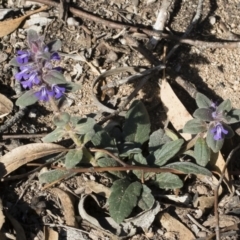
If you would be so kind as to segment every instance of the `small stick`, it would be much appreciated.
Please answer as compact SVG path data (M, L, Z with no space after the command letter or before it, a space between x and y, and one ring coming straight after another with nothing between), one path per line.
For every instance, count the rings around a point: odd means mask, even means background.
M206 232L211 233L209 234L213 233L199 223L189 214L187 214L187 217L196 225L201 229Z
M231 151L229 155L223 168L222 173L217 185L214 190L215 201L214 202L214 212L216 220L216 225L215 229L216 235L216 240L220 240L220 234L219 221L218 204L218 194L219 188L221 185L223 181L225 174L225 172L230 161L234 153L239 149L240 149L240 143L238 146Z
M129 165L125 163L120 159L110 152L105 149L90 148L89 150L92 152L101 152L105 153L111 157L115 160L122 165L124 166L122 167L126 167L129 166Z
M2 135L0 138L4 139L2 140L13 139L24 139L37 138L41 138L47 135L47 133L42 133L40 134L16 134L10 135L12 134L6 135Z

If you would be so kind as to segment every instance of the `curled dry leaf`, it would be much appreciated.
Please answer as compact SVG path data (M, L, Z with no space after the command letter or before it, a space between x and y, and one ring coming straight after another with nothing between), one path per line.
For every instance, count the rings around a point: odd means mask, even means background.
M54 188L50 190L50 192L57 196L61 202L61 203L63 210L66 223L66 225L73 227L77 227L78 224L77 223L75 218L74 207L72 197L70 194L58 188Z
M0 22L0 38L9 34L18 28L19 26L22 22L24 20L31 15L47 9L49 7L45 6L42 6L41 8L31 11L27 12L24 16L18 18L5 21Z
M170 120L174 127L177 131L181 131L184 127L185 123L193 118L178 98L169 84L166 80L163 80L162 82L160 94L161 99L165 107L168 118ZM223 169L225 164L225 162L221 153L221 152L218 153L214 155L216 156L211 156L210 164L212 165L212 170L216 171L217 175L221 175ZM229 180L229 175L227 170L226 169L225 176L225 183L227 186L230 192L233 192L234 190L233 186ZM189 140L192 138L191 134L185 133L181 133L181 135L185 140Z
M158 202L155 202L152 208L148 210L142 212L136 216L132 218L126 219L120 224L118 224L110 217L102 217L97 219L94 217L88 214L85 209L85 204L87 204L87 198L91 196L86 195L81 198L81 199L78 206L79 213L81 217L97 227L103 231L107 232L109 234L114 234L118 236L119 237L130 237L135 235L136 233L136 228L134 227L141 227L145 232L150 227L155 218L156 214L158 214L160 210L160 206Z
M166 212L160 215L160 222L163 227L168 231L166 232L177 232L179 236L179 239L184 239L191 240L195 239L195 237L193 233L186 227L180 222L169 214L169 213Z
M13 108L13 104L8 98L1 94L0 95L0 118L2 118L7 115L11 112Z
M85 187L87 191L87 187L90 191L103 196L104 197L109 198L110 194L111 194L111 190L102 184L97 183L94 181L88 181L85 183Z
M51 143L32 143L34 144L30 144L18 147L9 152L0 158L0 178L5 176L17 169L21 166L29 162L39 158L53 154L64 151L67 149L59 145Z

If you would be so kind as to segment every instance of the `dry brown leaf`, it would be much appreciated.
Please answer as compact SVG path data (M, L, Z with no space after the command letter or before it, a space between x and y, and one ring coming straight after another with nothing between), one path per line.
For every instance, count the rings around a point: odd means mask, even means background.
M0 178L5 176L17 169L21 166L27 163L36 159L56 153L64 151L67 149L62 146L52 143L32 143L34 144L30 144L18 147L9 152L0 158Z
M31 15L47 9L49 7L47 6L43 6L38 9L31 11L27 12L24 16L18 18L5 21L0 22L0 38L9 34L18 28L19 26L22 22L24 20Z
M222 214L221 216L220 214L219 223L219 227L222 228L229 227L235 224L240 222L239 218L235 216L227 215ZM207 220L203 223L203 226L207 227L211 227L212 228L216 227L216 217L214 216L209 216Z
M49 226L44 226L44 240L57 240L59 239L59 235L58 232L54 231L53 229L48 227Z
M72 196L68 193L58 188L54 188L50 190L51 192L52 193L58 197L61 202L61 203L63 210L66 223L66 225L74 227L78 227L76 226L78 225L75 218L74 207L72 199Z
M161 99L166 110L166 111L168 118L171 122L175 129L178 131L182 130L186 122L194 118L189 114L189 113L176 95L173 90L169 84L166 80L163 80L162 82L160 94ZM225 162L221 153L220 151L218 154L211 158L211 160L214 159L210 164L213 166L212 170L216 171L219 175L220 175L222 171L225 164ZM226 169L225 178L225 183L227 186L230 192L234 191L233 187L230 181L229 180L229 175L227 170ZM185 140L189 140L192 139L191 134L181 133L181 135Z
M168 231L166 232L177 232L179 236L179 239L184 239L191 240L195 239L195 237L193 233L186 227L176 219L174 218L169 214L165 212L166 213L161 214L160 217L160 222L163 227Z
M19 222L15 219L7 212L5 212L5 216L8 218L12 225L15 230L16 234L16 240L26 240L25 232L24 231L22 227Z
M95 193L103 196L107 198L109 198L110 194L111 194L111 190L102 184L97 183L94 181L88 181L85 183L85 187L90 189L91 191Z
M13 108L13 104L12 101L11 101L6 97L4 95L0 94L0 118L2 118L7 115L11 112Z

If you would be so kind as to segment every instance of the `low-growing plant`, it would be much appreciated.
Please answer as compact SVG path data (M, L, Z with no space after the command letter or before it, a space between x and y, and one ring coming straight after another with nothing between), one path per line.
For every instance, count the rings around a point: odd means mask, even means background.
M42 183L50 183L70 174L74 174L79 170L86 168L90 171L103 170L109 174L113 181L111 189L111 194L108 200L110 216L119 224L131 214L135 207L145 210L150 209L156 201L151 193L150 184L162 189L178 189L184 186L181 174L201 174L211 176L211 172L205 167L210 159L210 151L217 152L221 149L225 138L233 137L233 130L227 125L240 121L240 110L232 110L230 101L226 100L218 106L212 102L205 96L199 93L196 99L198 107L194 114L195 119L187 122L183 130L192 134L199 134L195 146L193 155L196 159L196 163L192 161L180 161L180 157L188 150L186 142L173 132L168 129L160 129L151 133L151 126L147 110L142 102L137 100L133 101L126 114L124 123L111 122L104 127L97 123L94 118L73 116L65 112L58 111L54 113L53 122L56 126L54 130L43 138L43 142L55 142L65 138L71 138L77 147L69 150L62 160L66 168L52 170L41 174L39 178ZM15 77L27 91L16 101L19 106L27 106L33 104L37 101L48 101L52 104L57 99L61 98L70 90L76 89L76 85L66 82L61 69L55 65L60 58L57 52L60 46L60 41L55 41L45 45L42 38L35 31L29 30L28 35L28 43L29 49L17 51L18 56L10 62L20 70Z

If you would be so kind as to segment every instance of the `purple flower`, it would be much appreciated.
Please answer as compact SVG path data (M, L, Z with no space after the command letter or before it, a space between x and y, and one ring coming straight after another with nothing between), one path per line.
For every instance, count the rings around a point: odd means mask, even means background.
M40 100L44 101L48 101L50 96L51 98L54 94L55 93L51 90L50 90L45 86L43 87L42 87L39 91L35 92L35 96Z
M22 70L16 74L15 73L15 78L19 81L23 80L21 79L25 79L25 80L29 78L29 72L31 71L31 67L26 65L24 66L20 66L20 70Z
M29 79L25 81L21 81L21 83L23 87L23 88L27 89L25 88L32 88L33 85L38 85L40 82L39 75L38 77L38 72L34 72L32 73L31 73L29 78L27 78Z
M51 60L60 60L60 57L58 53L56 52L54 52L51 56Z
M223 139L224 137L224 135L228 134L228 130L224 129L223 125L219 122L215 125L215 127L211 129L211 132L214 136L214 140L218 141L219 140Z
M55 98L57 99L61 97L62 97L66 90L64 87L60 87L57 85L52 85L52 90L54 93Z
M21 50L17 51L18 57L17 55L16 59L19 64L24 64L28 63L29 60L31 55L29 51L25 50Z

